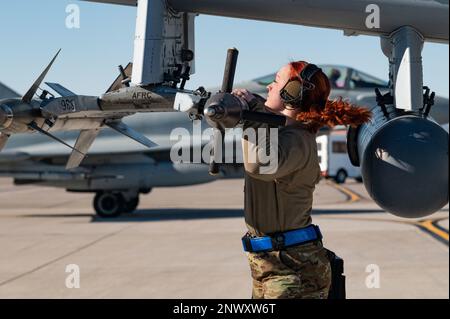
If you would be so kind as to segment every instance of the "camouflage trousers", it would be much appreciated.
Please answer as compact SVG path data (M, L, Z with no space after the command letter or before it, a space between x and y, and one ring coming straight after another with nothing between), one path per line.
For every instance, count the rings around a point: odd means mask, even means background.
M316 242L298 246L292 247L282 251L278 251L259 253L249 253L248 255L253 281L253 299L327 299L332 277L330 263L327 257L327 253L321 242Z

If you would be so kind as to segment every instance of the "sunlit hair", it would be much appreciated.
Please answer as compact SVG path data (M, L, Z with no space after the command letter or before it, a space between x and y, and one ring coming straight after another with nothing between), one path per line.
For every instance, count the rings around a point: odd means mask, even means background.
M340 97L332 101L329 98L331 90L331 86L328 77L320 71L312 77L311 82L316 87L312 90L305 90L301 104L292 106L301 111L296 117L297 121L304 122L312 132L316 132L322 127L327 126L331 128L338 125L344 125L357 126L369 121L372 115L370 111L362 107L354 105ZM299 75L308 64L307 62L301 61L289 63L291 69L290 80L300 79Z

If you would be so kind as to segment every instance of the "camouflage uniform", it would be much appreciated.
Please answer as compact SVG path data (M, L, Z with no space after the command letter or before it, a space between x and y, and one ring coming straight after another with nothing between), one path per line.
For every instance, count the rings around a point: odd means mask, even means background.
M321 242L317 242L289 248L283 251L277 251L261 253L249 253L248 257L253 279L253 299L326 299L331 285L331 268L326 251L323 247Z
M268 174L260 173L264 165L259 159L255 162L250 160L252 154L258 154L262 153L261 145L253 143L244 136L242 143L243 149L245 172L245 220L251 236L266 236L273 233L282 232L308 227L312 223L311 214L315 185L320 181L320 171L316 140L316 135L310 132L300 122L292 125L280 128L278 132L278 147L272 145L266 140L268 150L275 150L278 161L278 166ZM263 253L250 253L249 258L252 275L254 280L253 295L254 299L265 298L326 298L331 284L331 269L326 250L320 241L299 246L291 247L285 250ZM251 106L253 110L264 111L264 100L258 97ZM269 127L263 124L244 122L244 129Z

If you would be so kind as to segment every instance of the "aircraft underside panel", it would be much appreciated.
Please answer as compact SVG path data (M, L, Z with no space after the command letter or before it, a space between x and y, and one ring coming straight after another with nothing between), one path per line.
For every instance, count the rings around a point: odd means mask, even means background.
M176 164L169 162L162 162L153 164L144 163L140 164L122 164L102 165L92 169L86 168L77 172L71 172L63 170L57 170L53 167L48 167L49 171L41 170L16 170L10 168L8 172L0 167L0 176L6 176L14 178L16 184L38 184L42 186L49 186L68 189L72 191L94 192L97 191L126 191L130 189L150 189L156 187L168 187L192 185L206 183L216 179L208 174L208 166L204 164Z
M385 1L361 0L346 1L326 0L307 0L285 1L261 0L168 0L175 9L182 11L240 18L260 20L346 30L349 34L353 32L363 34L384 35L389 34L402 26L412 26L420 31L428 41L448 42L449 36L448 1L438 1L422 0L416 1L394 0ZM372 12L371 8L374 3L378 3L380 11L380 28L369 28L366 22Z
M171 6L178 11L268 21L344 30L348 34L361 34L386 35L403 26L411 26L419 30L426 40L431 41L449 43L449 0L386 0L382 1L364 0L343 1L329 0L286 0L282 1L262 0L168 0ZM366 23L372 13L376 13L373 9L374 4L378 5L380 16L380 27L369 28ZM137 0L86 0L86 1L137 6Z

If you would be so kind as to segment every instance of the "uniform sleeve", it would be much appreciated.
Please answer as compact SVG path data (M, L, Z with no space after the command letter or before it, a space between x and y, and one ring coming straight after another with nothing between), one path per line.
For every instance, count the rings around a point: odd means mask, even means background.
M266 181L271 181L288 175L304 167L309 157L309 152L299 130L294 128L286 128L282 129L272 128L268 129L263 127L258 129L255 140L253 135L244 131L242 142L243 146L244 165L247 173L254 178Z

